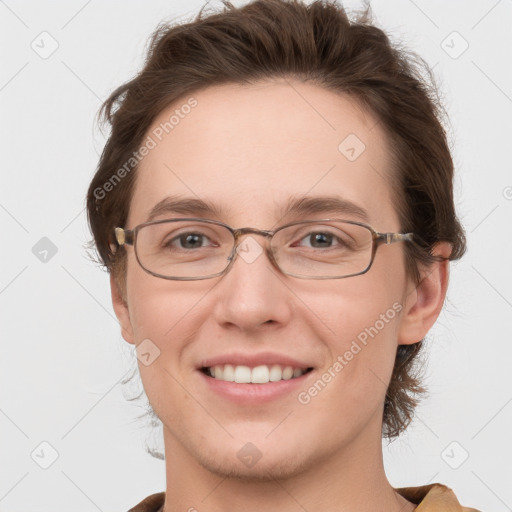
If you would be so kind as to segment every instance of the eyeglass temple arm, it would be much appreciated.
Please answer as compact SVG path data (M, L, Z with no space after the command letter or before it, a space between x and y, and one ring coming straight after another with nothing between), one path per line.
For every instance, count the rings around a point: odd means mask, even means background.
M377 233L376 236L377 241L389 245L401 241L414 241L414 233Z
M126 230L122 228L116 226L115 230L115 234L116 240L119 246L126 245L124 244L133 245L134 239L134 235L133 230Z

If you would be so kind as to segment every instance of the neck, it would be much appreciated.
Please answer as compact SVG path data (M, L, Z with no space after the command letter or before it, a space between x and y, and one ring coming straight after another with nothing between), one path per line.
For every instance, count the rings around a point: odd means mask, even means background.
M166 476L167 484L164 512L190 511L205 512L223 512L227 510L243 510L247 512L258 512L265 509L290 512L302 509L311 512L338 512L343 509L358 512L411 512L416 506L397 494L389 483L384 472L380 431L380 421L372 429L368 429L340 450L315 460L308 460L303 469L283 478L271 477L257 480L243 479L236 475L216 474L199 463L164 425L164 439L166 456Z

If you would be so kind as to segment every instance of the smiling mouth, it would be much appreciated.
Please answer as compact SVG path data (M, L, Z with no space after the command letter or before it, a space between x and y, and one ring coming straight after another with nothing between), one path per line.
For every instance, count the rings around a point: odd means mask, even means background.
M302 368L280 365L260 365L252 368L244 365L238 365L226 364L224 365L218 365L211 367L204 367L200 370L208 376L216 380L247 384L264 384L277 381L294 379L312 371L313 368Z

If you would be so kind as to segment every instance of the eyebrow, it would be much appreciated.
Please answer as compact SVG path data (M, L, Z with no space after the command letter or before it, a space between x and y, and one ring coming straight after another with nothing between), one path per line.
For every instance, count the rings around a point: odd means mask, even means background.
M314 196L310 197L290 197L283 207L280 208L279 213L280 218L291 217L299 217L303 218L317 214L336 214L354 217L362 221L369 222L369 214L364 208L346 199L336 196ZM157 217L167 214L175 214L207 218L212 216L218 219L225 217L228 213L226 210L210 202L195 198L181 198L178 196L170 196L157 203L150 211L147 221L151 221Z
M282 208L280 213L281 217L296 216L305 217L317 214L339 214L343 216L347 216L355 217L362 221L369 222L369 214L364 208L346 199L336 196L313 196L301 198L292 197L288 200L287 204Z
M226 212L212 203L196 198L181 198L178 196L170 196L165 198L158 203L149 211L148 222L164 214L177 214L191 216L199 216L203 217L214 216L220 218Z

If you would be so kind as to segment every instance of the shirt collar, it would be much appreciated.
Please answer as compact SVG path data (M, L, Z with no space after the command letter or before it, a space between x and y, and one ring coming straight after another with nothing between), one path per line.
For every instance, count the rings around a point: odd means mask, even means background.
M460 512L469 511L475 509L467 509L462 507L456 497L452 489L445 485L438 483L434 483L428 485L412 487L395 488L395 491L403 497L417 505L415 512L433 512L439 510L443 510L443 512Z

